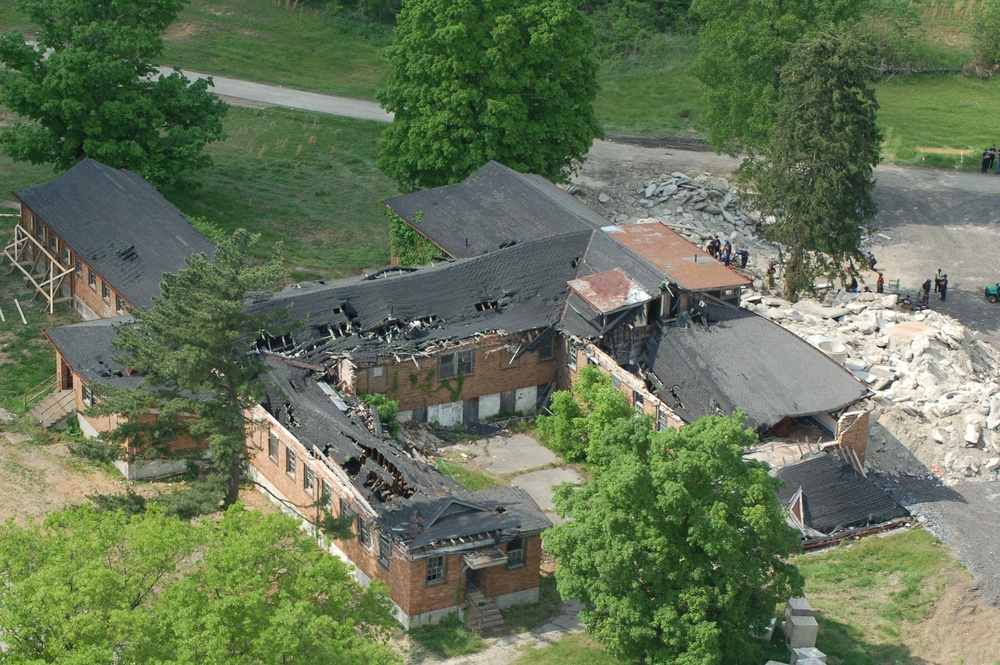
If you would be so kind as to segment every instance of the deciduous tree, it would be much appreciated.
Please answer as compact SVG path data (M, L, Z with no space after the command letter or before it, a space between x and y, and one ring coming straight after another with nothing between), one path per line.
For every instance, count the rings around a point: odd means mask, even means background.
M972 45L976 58L974 64L981 75L991 75L1000 63L1000 41L997 36L1000 32L1000 0L982 0L975 5L968 29L972 41Z
M0 618L5 646L0 662L22 663L203 665L350 663L400 663L399 655L384 641L394 623L384 585L378 581L364 590L354 582L345 564L319 549L293 519L277 513L248 512L237 503L218 520L193 524L167 517L159 506L134 515L76 507L50 515L43 523L21 527L10 522L0 527Z
M706 135L710 144L718 151L736 155L744 151L754 151L767 143L774 123L774 107L779 97L781 84L781 69L791 56L794 45L803 37L850 19L860 17L868 5L867 0L693 0L690 13L701 22L699 56L695 71L698 78L706 84Z
M554 180L565 180L574 160L583 160L594 138L603 135L592 106L597 90L592 24L572 0L414 0L405 4L399 15L393 44L385 51L392 68L386 86L375 94L384 109L395 114L394 122L381 134L378 167L405 189L427 188L458 182L492 159L518 171L539 174Z
M775 108L776 119L772 134L761 153L745 163L741 174L753 182L755 203L766 213L775 216L778 222L767 229L768 237L789 248L785 273L785 296L791 299L812 289L813 279L819 272L843 274L843 268L860 255L861 235L878 210L873 195L873 168L880 162L881 134L876 125L877 102L872 84L876 66L870 48L846 26L805 38L793 49L793 56L781 71L782 86Z
M100 414L123 414L127 419L113 434L117 440L137 440L139 445L162 449L182 432L209 444L214 472L226 480L226 504L235 501L246 457L244 445L248 425L244 413L261 399L261 384L256 380L264 368L261 358L252 352L252 345L268 316L248 314L246 307L249 300L265 298L280 286L285 276L278 248L268 263L255 262L252 252L260 237L241 229L218 245L214 256L197 255L188 259L187 267L176 274L165 274L161 287L162 295L154 300L154 306L133 311L134 323L118 325L115 343L121 362L144 376L138 391L105 391L94 408ZM154 405L160 413L152 424L139 420Z
M544 534L545 547L557 560L556 581L562 597L579 599L583 605L581 616L589 632L614 655L629 661L691 665L716 665L747 662L754 649L748 630L765 628L780 601L802 592L803 580L786 557L798 547L798 535L787 526L776 492L779 481L770 477L763 463L742 461L743 448L757 441L740 419L708 416L678 431L649 434L646 445L624 447L594 479L577 488L563 486L556 492L556 509L569 519Z
M20 32L14 31L0 37L0 104L24 119L0 132L0 147L15 160L54 164L58 170L67 169L86 156L110 166L136 171L155 184L172 184L183 180L212 162L202 149L209 143L223 138L222 122L226 105L207 91L212 79L200 79L191 84L178 70L166 76L158 74L152 62L162 53L162 35L178 15L187 0L20 0L19 7L38 28L37 43L27 43Z

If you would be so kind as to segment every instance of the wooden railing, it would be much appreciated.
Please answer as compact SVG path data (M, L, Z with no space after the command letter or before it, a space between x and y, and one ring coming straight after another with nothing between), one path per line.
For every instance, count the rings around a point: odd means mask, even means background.
M58 379L58 374L53 374L34 387L25 392L23 399L25 412L36 402L55 389Z

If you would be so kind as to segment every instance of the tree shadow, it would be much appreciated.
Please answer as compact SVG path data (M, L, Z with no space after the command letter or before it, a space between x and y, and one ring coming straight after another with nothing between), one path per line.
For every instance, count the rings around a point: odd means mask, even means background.
M820 611L816 611L816 618L819 625L819 631L816 647L827 655L827 665L931 665L931 661L913 655L908 647L894 643L883 644L872 641L867 633L857 626L846 624L832 619Z

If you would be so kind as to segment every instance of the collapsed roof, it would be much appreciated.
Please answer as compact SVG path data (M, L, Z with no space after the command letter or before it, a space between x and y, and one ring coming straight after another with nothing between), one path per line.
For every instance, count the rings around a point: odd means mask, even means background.
M660 336L652 342L647 352L647 364L663 386L657 391L663 402L689 422L709 414L730 414L739 408L746 414L749 426L760 431L769 429L783 418L837 411L865 397L868 390L847 371L805 341L769 320L743 309L716 305L705 305L699 322L664 326Z
M136 173L109 167L86 157L55 180L14 191L15 196L32 211L134 307L148 307L159 294L163 275L185 268L185 258L198 253L212 254L215 246L191 225L180 211L160 195L155 188Z
M806 532L807 538L820 538L869 526L879 525L908 517L910 512L834 453L821 453L777 469L777 476L785 482L785 487L778 494L780 500L799 519Z
M288 430L318 459L328 458L347 473L355 486L378 513L377 523L411 551L452 545L467 548L477 543L499 541L499 537L538 532L552 524L525 491L512 487L499 487L471 493L434 468L405 451L395 442L377 437L349 412L348 397L336 393L323 382L322 376L275 358L268 358L263 407Z

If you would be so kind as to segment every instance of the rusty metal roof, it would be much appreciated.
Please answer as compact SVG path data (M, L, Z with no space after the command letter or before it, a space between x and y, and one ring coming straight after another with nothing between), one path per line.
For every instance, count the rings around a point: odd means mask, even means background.
M706 291L747 286L751 282L749 278L729 269L692 243L660 222L645 222L623 226L609 226L602 229L618 242L632 251L657 268L682 289L693 291Z
M609 270L569 281L568 285L578 294L596 311L602 314L607 314L642 303L650 301L652 297L637 283L628 277L619 268Z

